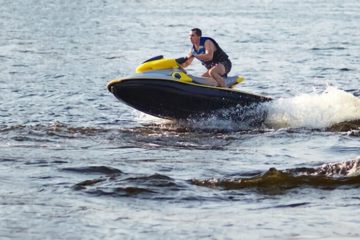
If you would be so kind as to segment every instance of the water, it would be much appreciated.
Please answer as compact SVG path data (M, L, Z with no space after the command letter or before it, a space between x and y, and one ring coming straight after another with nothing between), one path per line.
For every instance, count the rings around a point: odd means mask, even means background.
M358 239L360 235L357 212L359 207L360 113L359 65L360 61L359 1L272 1L264 0L235 2L229 1L51 1L14 1L2 0L0 6L0 120L0 239L309 239ZM230 121L211 118L200 121L170 122L142 114L118 102L106 89L106 83L113 78L130 74L139 63L160 53L167 57L182 57L189 49L188 30L194 27L200 27L205 34L216 38L233 62L232 74L243 74L247 79L238 89L274 97L274 102L260 106L269 112L263 125L256 128ZM189 69L191 73L200 75L204 68L195 62ZM206 10L198 6L209 6Z

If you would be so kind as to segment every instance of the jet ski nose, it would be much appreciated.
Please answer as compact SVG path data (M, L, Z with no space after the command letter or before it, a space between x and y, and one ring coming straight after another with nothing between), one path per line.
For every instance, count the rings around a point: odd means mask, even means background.
M107 88L109 92L113 93L113 85L119 81L115 79L116 80L112 80L107 84L106 88Z

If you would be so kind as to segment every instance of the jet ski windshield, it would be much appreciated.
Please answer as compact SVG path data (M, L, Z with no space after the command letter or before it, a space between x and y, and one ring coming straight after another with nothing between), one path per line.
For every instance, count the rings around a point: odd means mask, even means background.
M153 57L143 62L144 63L153 61L163 59L164 58L163 55L160 55Z

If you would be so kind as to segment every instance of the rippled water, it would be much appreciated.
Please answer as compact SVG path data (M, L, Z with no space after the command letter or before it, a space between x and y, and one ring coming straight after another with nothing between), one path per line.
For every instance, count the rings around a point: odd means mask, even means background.
M357 211L359 207L360 109L359 67L360 59L360 5L358 1L213 1L48 1L40 2L28 0L22 2L3 0L0 5L0 120L0 239L263 239L358 239L360 235ZM106 83L113 78L130 74L141 61L160 54L170 57L184 56L189 49L188 30L199 26L206 35L216 38L233 62L232 74L243 74L247 79L238 89L271 96L275 100L260 107L269 112L263 126L252 127L247 124L213 118L200 121L170 122L142 114L117 101L106 89ZM191 73L200 75L203 70L198 62L188 69Z

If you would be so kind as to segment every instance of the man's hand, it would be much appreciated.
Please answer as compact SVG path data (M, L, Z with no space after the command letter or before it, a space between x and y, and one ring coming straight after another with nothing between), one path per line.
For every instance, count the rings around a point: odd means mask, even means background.
M183 57L179 58L175 59L175 60L178 64L182 64L186 62L188 59L188 57Z

